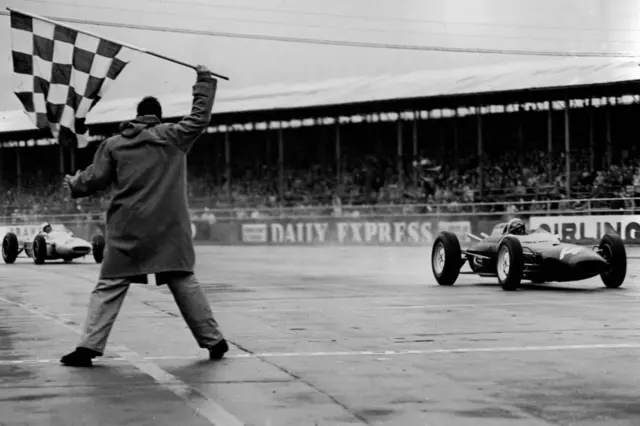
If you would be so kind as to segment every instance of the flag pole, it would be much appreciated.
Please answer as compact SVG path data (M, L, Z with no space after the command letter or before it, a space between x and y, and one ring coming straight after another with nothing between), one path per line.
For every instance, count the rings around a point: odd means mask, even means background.
M33 14L12 8L6 7L8 11L24 15L56 25L68 28L81 33L94 37L110 41L136 51L143 53L181 65L195 70L196 66L149 50L111 39L109 39L89 31L57 22L48 18ZM230 79L226 76L211 72L214 77L229 81Z

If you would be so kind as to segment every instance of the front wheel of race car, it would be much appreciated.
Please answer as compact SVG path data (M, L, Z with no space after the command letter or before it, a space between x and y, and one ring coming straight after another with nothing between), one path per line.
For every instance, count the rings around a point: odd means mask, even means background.
M19 251L19 242L16 234L9 232L3 237L2 246L2 255L3 259L6 264L13 264L17 258Z
M509 291L516 290L520 285L523 276L524 266L524 258L522 245L518 239L513 237L505 237L499 245L498 248L496 265L498 281L504 290Z
M95 235L92 240L92 252L95 262L99 264L102 263L103 259L104 259L105 241L104 237L101 235Z
M608 262L608 268L601 273L601 279L607 288L619 288L624 282L626 276L627 262L626 250L623 241L618 235L612 234L608 234L603 236L600 242L599 247L602 257Z
M38 235L34 238L33 245L33 259L35 264L44 264L47 256L47 243L45 237L42 235Z
M461 259L461 250L459 240L455 234L447 231L444 231L439 234L434 243L432 254L432 267L433 273L439 285L444 285L449 286L454 284L459 275L462 264Z

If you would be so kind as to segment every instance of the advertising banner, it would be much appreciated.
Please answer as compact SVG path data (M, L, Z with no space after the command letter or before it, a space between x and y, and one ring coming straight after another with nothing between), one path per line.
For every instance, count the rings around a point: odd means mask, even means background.
M468 243L470 239L467 234L472 233L472 225L470 221L436 221L438 230L438 232L444 231L448 231L452 232L457 235L461 243Z
M0 239L3 238L6 233L14 233L20 241L29 241L34 239L36 235L40 232L42 224L27 224L18 225L14 224L0 226ZM95 234L90 231L88 223L82 223L75 222L71 223L52 223L51 226L54 231L71 231L75 237L81 238L90 241Z
M192 238L199 244L227 245L231 244L254 245L379 245L430 246L440 231L447 230L456 234L463 246L469 243L468 233L476 234L489 233L497 223L505 221L502 217L494 218L462 217L458 221L454 216L439 220L433 217L414 215L401 217L382 216L359 218L287 218L231 220L212 223L197 220L192 223ZM577 216L531 216L528 220L530 229L541 227L559 236L562 241L583 244L596 244L607 232L617 232L627 244L640 244L640 215L609 215ZM75 223L53 224L55 228L63 225L79 237L89 240L95 235L104 232L104 224L100 222ZM0 238L7 232L13 232L22 240L31 239L38 233L41 224L7 225L0 226Z
M60 231L71 231L74 236L90 241L96 235L104 235L105 230L105 226L103 222L81 222L54 223L51 224L53 230ZM40 232L42 224L22 224L18 225L4 225L0 226L0 240L9 232L16 234L20 241L31 240ZM198 238L198 231L196 224L192 223L191 228L192 236L194 240ZM202 232L204 236L208 237L208 232Z
M445 229L457 233L462 240L466 240L466 233L472 229L469 221L452 221L440 223L432 219L418 216L410 217L392 218L376 217L359 219L353 218L331 218L316 220L296 219L269 220L265 222L249 221L243 222L241 226L241 242L245 244L311 245L328 244L351 245L430 245L439 231Z
M40 230L41 224L25 224L23 225L10 225L0 226L0 236L4 237L5 234L10 232L16 234L19 240L23 240L32 239L37 235Z
M236 221L228 221L211 223L207 221L195 220L192 225L193 237L195 244L212 245L218 245L241 244L240 237L240 223Z
M574 243L594 244L599 242L602 236L612 231L620 235L624 242L630 244L640 244L640 215L595 215L591 216L531 216L529 220L531 229L540 227L554 234L558 235L563 242Z

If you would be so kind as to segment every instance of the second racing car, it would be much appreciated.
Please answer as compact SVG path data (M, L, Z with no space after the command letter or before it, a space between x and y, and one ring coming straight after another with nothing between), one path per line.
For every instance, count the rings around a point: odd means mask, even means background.
M432 270L439 285L453 285L461 273L490 277L496 277L504 290L516 290L524 279L537 284L548 282L564 282L584 280L599 275L607 288L618 288L624 283L627 266L626 250L621 237L613 233L604 235L598 245L590 248L574 244L562 243L558 237L541 228L528 232L523 221L518 218L495 226L491 234L481 238L472 234L467 235L474 241L469 248L462 250L456 234L446 231L440 232L433 245L432 258ZM471 272L460 272L466 261L470 265Z
M5 263L13 264L20 253L24 253L37 264L42 264L46 261L62 259L66 262L92 254L96 263L101 263L103 259L105 246L105 238L101 235L94 236L91 242L73 236L72 232L62 226L54 230L50 224L46 223L41 226L40 230L34 238L20 240L15 233L7 232L4 236L2 242L2 256Z

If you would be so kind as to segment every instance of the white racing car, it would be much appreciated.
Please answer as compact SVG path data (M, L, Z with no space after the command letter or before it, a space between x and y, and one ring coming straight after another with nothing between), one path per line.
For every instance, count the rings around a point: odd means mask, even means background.
M7 232L4 236L2 242L2 256L5 263L13 264L20 253L24 252L28 257L33 259L35 264L42 264L49 260L57 260L61 259L67 262L92 254L96 263L102 263L105 245L105 241L102 235L94 236L91 243L73 236L73 233L63 226L59 226L54 229L48 223L43 225L33 240L25 239L21 241L15 233Z

